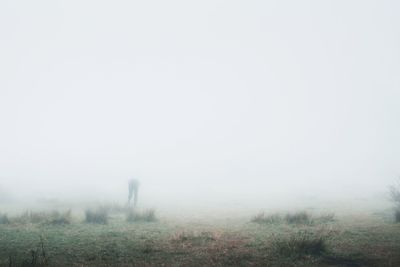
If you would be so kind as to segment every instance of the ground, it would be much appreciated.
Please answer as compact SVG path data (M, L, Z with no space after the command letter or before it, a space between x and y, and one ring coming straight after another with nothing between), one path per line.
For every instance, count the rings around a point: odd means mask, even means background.
M71 224L27 223L16 223L0 224L0 266L7 266L400 266L400 223L395 223L389 219L389 213L366 213L337 216L332 221L307 224L289 224L284 222L272 223L253 223L250 218L238 216L230 218L191 220L160 216L156 222L126 222L123 214L111 214L108 224L89 224L84 222L84 218L74 214ZM302 250L293 252L292 237L296 237L300 232L324 237L324 249L313 251Z

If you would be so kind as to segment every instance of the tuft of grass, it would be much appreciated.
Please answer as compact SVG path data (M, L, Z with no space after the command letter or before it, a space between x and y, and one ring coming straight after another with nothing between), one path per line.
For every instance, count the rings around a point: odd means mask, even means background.
M89 209L85 210L85 220L87 223L102 224L107 224L108 222L108 210L106 209L99 208L95 210Z
M282 256L293 258L299 258L305 256L319 256L323 254L327 251L326 241L328 237L320 234L316 234L308 231L300 231L293 234L289 237L277 239L273 241L272 246L273 250L277 253Z
M72 220L71 211L72 210L68 210L67 212L61 213L57 211L52 213L52 217L50 221L48 222L51 224L57 225L61 225L70 224Z
M10 222L9 218L8 218L7 214L0 213L0 224L9 224Z
M157 221L157 220L154 209L148 209L141 212L134 209L130 209L127 214L126 220L129 222L153 222Z
M220 239L221 238L221 234L217 232L201 231L203 232L185 231L179 231L172 236L171 241L175 243L189 243L193 245L203 245L209 242L216 241Z
M305 211L293 213L288 213L284 216L277 213L270 214L266 214L263 212L261 212L251 218L251 222L262 224L279 224L284 222L288 224L301 225L313 225L318 223L323 224L333 222L335 221L335 214L331 213L315 217Z
M287 213L285 217L285 221L289 224L310 224L313 222L312 217L310 214L305 211L301 211L299 212L291 213Z
M71 211L69 210L63 213L57 211L45 212L27 211L20 215L12 218L11 221L14 223L25 224L29 223L34 224L56 224L60 225L65 224L70 224L72 219L71 218Z
M322 223L326 223L335 222L336 221L335 214L333 213L327 213L329 214L325 214L315 218L314 221L317 222Z
M282 222L283 221L282 217L278 214L271 214L267 215L263 212L261 212L253 217L252 216L251 222L262 224L277 224Z

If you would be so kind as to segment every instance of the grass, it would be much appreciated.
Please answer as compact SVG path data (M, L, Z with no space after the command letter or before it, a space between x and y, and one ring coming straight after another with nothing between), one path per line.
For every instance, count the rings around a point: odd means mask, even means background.
M300 231L293 234L288 238L279 238L275 240L272 244L273 250L280 255L287 257L293 258L297 258L306 256L311 255L315 256L319 256L326 252L327 248L326 242L327 236L308 231Z
M251 218L251 222L252 222L260 224L277 224L282 223L283 219L282 218L279 214L275 213L276 214L265 214L264 212L260 212L260 213L256 215Z
M209 242L215 241L219 239L220 239L220 235L218 232L204 231L197 232L193 231L179 231L172 236L171 241L177 243L187 243L199 245L200 244L205 244Z
M61 225L66 224L70 224L72 219L70 210L64 212L55 211L47 212L27 211L22 214L21 215L10 218L10 223L19 224L56 224Z
M86 209L85 212L85 221L86 223L99 224L107 224L108 222L109 214L108 216L108 211L107 209L99 208L97 209Z
M139 211L132 209L130 209L127 214L126 220L128 221L126 222L153 222L157 221L157 220L154 209L148 209L143 211Z
M13 223L0 225L0 266L172 266L400 266L400 233L399 225L376 219L376 216L365 217L353 216L347 219L336 219L330 225L316 224L288 224L283 214L281 223L275 223L276 217L264 214L256 217L270 222L264 227L249 223L245 219L235 218L222 222L208 218L207 222L186 221L164 218L153 223L129 223L124 216L110 216L107 224L96 225L79 220L74 220L66 227L59 224L46 224L40 223L18 224ZM329 221L334 218L328 216Z
M289 224L311 224L312 222L312 216L308 213L304 211L300 211L300 212L291 213L287 213L285 217L285 221Z
M295 225L304 225L323 224L330 223L335 221L335 215L332 213L319 216L314 216L304 211L292 213L288 213L283 216L278 213L266 214L263 212L261 212L251 218L250 222L261 224L280 224L285 223Z

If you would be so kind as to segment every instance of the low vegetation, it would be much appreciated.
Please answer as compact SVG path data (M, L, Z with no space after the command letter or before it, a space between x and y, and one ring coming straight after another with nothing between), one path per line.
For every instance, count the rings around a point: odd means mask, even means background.
M264 212L260 212L260 213L256 215L251 218L251 222L262 224L278 224L283 222L283 219L281 215L277 213L271 214L265 214Z
M326 241L328 237L323 235L308 231L299 231L299 232L292 234L288 237L283 237L278 238L272 242L272 246L274 251L278 254L287 257L294 258L298 258L311 255L314 256L319 256L326 252L327 248Z
M48 212L27 211L22 214L18 216L12 217L9 221L16 224L56 224L60 225L65 224L70 224L71 222L71 211L69 210L65 212L54 211Z
M171 241L177 243L189 243L193 245L205 244L206 243L211 241L215 241L219 239L220 239L220 234L216 232L206 231L202 231L198 232L194 231L179 231L172 236Z
M85 210L85 222L89 223L98 224L107 224L108 222L109 215L108 214L108 210L103 208L100 208L96 209L89 209Z
M308 213L304 211L300 211L302 212L288 213L285 216L285 221L289 224L310 224L314 221L312 221L312 216Z
M134 209L130 209L127 214L126 220L129 222L153 222L157 221L156 215L154 209L148 209L143 211L139 211Z
M262 224L279 224L284 223L296 225L304 225L323 224L333 222L335 221L335 217L334 213L317 216L313 216L309 213L305 211L299 211L301 212L287 213L284 215L277 213L268 214L261 212L251 218L251 222Z
M233 219L226 223L210 220L206 223L195 223L191 221L182 221L178 222L159 220L153 223L128 223L123 216L110 216L109 224L94 228L93 224L78 220L66 227L56 224L36 224L32 225L0 224L0 266L176 266L400 266L400 235L398 225L377 220L374 216L364 217L361 225L356 216L349 220L327 226L313 224L309 225L287 224L284 215L279 216L282 220L282 227L260 227L241 219ZM275 222L278 216L264 215L257 218Z

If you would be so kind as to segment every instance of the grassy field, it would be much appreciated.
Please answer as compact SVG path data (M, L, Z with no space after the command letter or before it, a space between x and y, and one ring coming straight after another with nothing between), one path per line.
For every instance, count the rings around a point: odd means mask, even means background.
M278 214L260 213L248 218L239 216L216 219L189 220L152 214L150 222L143 220L127 220L123 209L108 214L107 223L86 223L84 213L51 213L15 215L0 223L0 266L400 266L400 224L392 221L388 212L339 215L326 214L322 216L310 212L290 213L283 212ZM65 214L67 220L61 220Z

